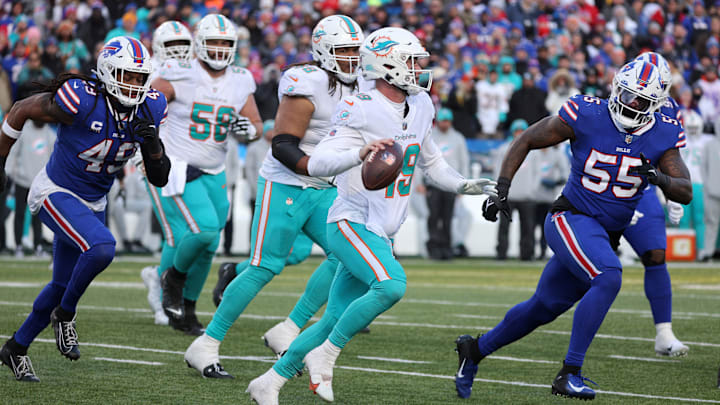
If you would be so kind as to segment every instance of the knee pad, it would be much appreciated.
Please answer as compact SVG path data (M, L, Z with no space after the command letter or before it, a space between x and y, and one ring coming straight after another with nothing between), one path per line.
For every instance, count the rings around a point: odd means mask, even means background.
M620 270L616 269L609 269L602 272L601 274L594 278L591 284L592 287L598 287L603 289L609 294L617 295L621 287L622 283L622 274Z
M397 302L403 297L406 290L406 282L390 279L377 283L372 287L376 292L381 304L388 308L395 304Z
M93 245L90 249L83 253L87 258L93 261L97 267L101 270L105 269L112 261L115 255L115 242L111 243L105 243Z
M644 253L641 258L642 263L646 267L656 266L660 265L665 264L665 250L659 249L653 249L655 250L650 250Z

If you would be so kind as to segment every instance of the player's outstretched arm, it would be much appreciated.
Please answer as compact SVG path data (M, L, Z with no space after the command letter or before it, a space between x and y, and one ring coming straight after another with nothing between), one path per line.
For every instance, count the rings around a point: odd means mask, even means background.
M658 185L664 193L667 199L686 205L690 203L693 197L692 192L692 184L690 174L677 148L673 148L667 150L661 157L659 161L659 168L667 179L667 183L659 183Z
M8 155L12 146L20 135L22 128L27 120L31 119L48 123L60 123L71 124L74 118L66 113L54 102L54 98L52 94L48 92L46 93L39 93L14 103L7 115L5 120L2 125L2 133L0 136L0 191L4 190L6 179L4 167Z
M504 178L511 180L525 159L530 150L536 149L540 149L558 144L566 140L574 140L574 130L568 125L558 116L553 116L544 118L532 125L514 140L510 146L502 162L499 178Z
M282 99L279 105L275 120L275 134L272 140L272 155L285 166L296 173L304 175L308 175L308 161L309 157L299 148L299 142L303 138L308 127L315 108L312 102L307 97L293 97L285 95Z
M142 139L141 152L148 181L153 185L159 187L164 187L168 181L171 164L168 157L166 155L156 127L152 121L145 119L135 119L133 122L133 134L137 137Z

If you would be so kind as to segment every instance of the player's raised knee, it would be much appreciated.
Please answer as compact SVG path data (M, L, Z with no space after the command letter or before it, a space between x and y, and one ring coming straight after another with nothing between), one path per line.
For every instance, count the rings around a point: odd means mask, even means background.
M406 290L406 282L392 279L379 282L375 288L378 293L379 298L381 303L389 307L393 305L403 297Z
M644 253L641 258L642 262L645 267L661 265L665 263L665 250L661 249L653 249L655 250L650 250Z

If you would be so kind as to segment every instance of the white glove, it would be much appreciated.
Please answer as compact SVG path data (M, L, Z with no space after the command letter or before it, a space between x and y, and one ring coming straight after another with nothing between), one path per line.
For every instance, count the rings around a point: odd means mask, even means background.
M251 142L257 139L256 135L257 131L255 127L247 117L242 116L234 114L229 124L228 128L228 132L237 140L242 143L246 143Z
M645 216L644 215L644 214L639 211L635 210L632 218L630 222L630 226L633 226L637 224L638 220Z
M482 178L477 179L467 179L461 182L456 190L458 194L475 195L484 194L493 197L497 197L497 191L495 187L497 184L496 182L488 179Z
M678 225L680 221L684 214L684 209L682 205L676 202L668 200L667 202L668 216L671 224Z

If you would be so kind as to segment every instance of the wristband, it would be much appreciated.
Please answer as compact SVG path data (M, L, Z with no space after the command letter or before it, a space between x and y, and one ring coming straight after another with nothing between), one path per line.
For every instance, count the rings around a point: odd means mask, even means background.
M6 134L9 137L13 139L18 139L20 136L22 132L21 130L17 130L11 127L6 118L3 122L2 127L2 132Z

